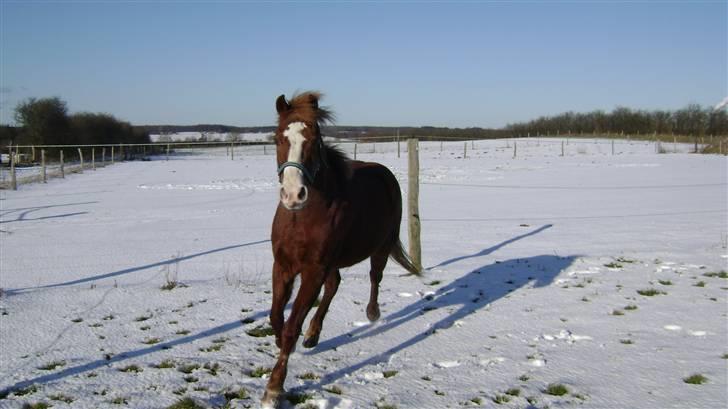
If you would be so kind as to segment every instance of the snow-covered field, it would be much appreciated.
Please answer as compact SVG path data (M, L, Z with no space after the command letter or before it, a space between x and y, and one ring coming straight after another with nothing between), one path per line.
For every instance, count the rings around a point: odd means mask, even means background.
M710 408L726 407L728 350L727 308L728 280L719 276L728 259L726 156L655 153L654 144L620 144L614 156L608 141L571 141L563 158L560 141L519 141L515 159L511 141L467 143L467 158L462 158L464 143L422 144L420 201L425 277L401 277L405 270L390 262L381 287L382 319L368 324L364 310L370 289L367 263L342 271L342 283L325 322L320 344L310 351L300 346L290 360L286 389L310 407L353 408L393 405L399 408L489 407ZM251 330L267 325L271 263L269 231L278 196L273 155L239 155L231 162L223 149L147 162L129 162L0 193L0 407L20 407L25 403L47 402L56 407L165 407L188 395L207 407L256 407L277 352L271 336L253 336ZM359 145L358 159L382 161L395 172L406 196L407 157L397 158L396 144L379 144L372 150ZM701 385L684 380L697 373L708 379ZM176 280L174 289L160 288Z

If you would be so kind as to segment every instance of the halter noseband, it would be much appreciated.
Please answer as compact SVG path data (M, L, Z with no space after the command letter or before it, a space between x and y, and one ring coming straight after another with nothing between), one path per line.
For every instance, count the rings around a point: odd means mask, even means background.
M309 171L302 163L289 161L285 162L279 166L276 173L280 176L287 167L293 167L300 170L309 182L309 184L313 184L316 176L321 167L322 162L325 167L327 164L323 142L323 137L319 135L318 140L318 144L320 160L316 162L313 172L309 172Z

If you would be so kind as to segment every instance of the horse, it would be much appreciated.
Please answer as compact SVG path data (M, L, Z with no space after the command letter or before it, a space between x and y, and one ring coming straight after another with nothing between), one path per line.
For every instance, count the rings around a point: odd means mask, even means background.
M370 291L366 314L371 322L381 317L378 303L379 285L389 257L413 274L421 274L405 251L399 237L402 209L401 191L397 179L387 167L377 163L350 160L342 151L323 142L321 127L334 119L332 111L319 105L320 93L310 91L295 95L288 101L283 94L276 99L278 122L275 134L277 169L280 185L280 200L272 223L271 240L274 259L272 271L272 300L270 319L279 353L261 402L265 408L278 405L287 373L289 356L294 350L305 319L323 287L323 296L304 336L303 346L310 349L318 344L324 318L341 280L339 269L354 265L370 257ZM300 286L288 318L284 321L284 309L291 296L296 275L300 275Z

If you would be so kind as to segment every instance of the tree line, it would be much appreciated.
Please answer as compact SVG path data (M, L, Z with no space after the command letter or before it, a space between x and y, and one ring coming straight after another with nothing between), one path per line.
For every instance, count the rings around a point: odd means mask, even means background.
M598 110L587 113L580 113L568 112L553 116L543 116L530 121L510 124L505 127L514 136L538 135L591 134L623 134L627 135L666 134L673 134L691 136L728 135L728 112L724 109L715 110L709 107L703 107L697 104L690 104L684 108L672 111L666 110L634 110L624 107L618 107L609 112Z
M18 145L85 145L150 143L149 133L142 129L138 129L127 122L116 119L112 114L83 112L69 115L66 102L57 97L37 99L31 98L21 102L16 106L14 114L17 127L4 126L0 127L0 142L4 147L11 144Z

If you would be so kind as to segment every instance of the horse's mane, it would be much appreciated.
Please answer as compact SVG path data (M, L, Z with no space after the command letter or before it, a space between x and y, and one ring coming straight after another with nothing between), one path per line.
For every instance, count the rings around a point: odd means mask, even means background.
M335 119L334 113L327 107L322 107L318 105L318 101L324 96L320 92L314 91L309 91L302 93L293 95L289 103L290 111L288 115L288 121L292 115L297 119L307 123L316 123L320 126L329 123L333 123Z
M337 177L341 187L350 176L350 160L344 152L337 147L335 147L324 144L325 153L327 165Z

